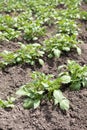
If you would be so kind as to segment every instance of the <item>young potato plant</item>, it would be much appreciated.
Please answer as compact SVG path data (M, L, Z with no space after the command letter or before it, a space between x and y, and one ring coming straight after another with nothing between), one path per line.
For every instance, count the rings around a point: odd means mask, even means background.
M0 33L0 40L6 40L7 41L12 40L19 37L20 35L20 31L15 31L14 29L10 28L5 28L5 31L1 32Z
M6 99L8 100L4 100L0 99L0 107L3 108L13 108L14 106L14 104L15 98L11 97L9 98Z
M55 18L58 20L66 19L75 20L79 18L80 18L80 12L79 8L71 9L67 9L69 8L61 10L60 11L59 9L55 15Z
M78 27L75 21L70 19L63 19L61 20L60 20L57 22L58 26L58 33L63 33L67 34L71 36L72 35L78 35Z
M1 17L0 22L0 27L1 37L0 35L1 40L11 40L15 38L18 38L20 36L25 38L23 39L30 40L38 39L38 37L45 35L45 27L42 26L43 22L42 20L34 20L34 18L32 18L32 12L30 11L26 12L28 11L21 13L21 15L20 16L12 17L9 15L0 16Z
M70 109L69 108L69 101L64 97L62 93L59 89L61 86L61 84L65 84L69 83L71 79L70 78L69 76L65 75L62 76L58 78L54 79L53 80L54 76L53 75L49 75L51 74L46 75L43 73L37 72L33 72L32 76L32 80L31 82L26 84L27 85L24 85L21 87L19 89L16 93L17 95L26 97L24 101L24 105L23 103L24 108L31 108L33 107L34 109L38 107L40 104L42 100L53 100L55 104L58 104L59 103L61 109L66 110Z
M26 0L25 1L23 0L19 1L21 0L13 1L15 0L3 0L5 1L1 0L0 1L0 12L5 12L9 13L17 11L20 12L24 11L26 8L26 4L27 6L26 1Z
M36 60L39 61L39 62L42 66L44 62L43 61L41 58L43 56L44 52L43 53L42 48L40 44L36 43L32 45L33 44L25 45L21 43L20 42L21 48L15 52L10 52L5 50L4 52L0 53L0 56L2 60L0 62L0 68L2 68L8 65L10 65L18 63L28 63L32 65L34 64Z
M66 51L66 52L70 51L71 48L73 48L77 49L78 54L81 54L81 49L77 46L80 41L78 41L76 35L68 36L70 35L62 34L58 34L53 37L47 40L46 39L44 43L45 49L45 50L48 54L48 57L53 57L54 56L59 58L62 52Z
M13 18L9 15L4 15L0 14L0 27L2 25L3 26L11 28L13 27L15 23L15 19Z
M77 63L74 61L68 60L68 61L67 65L65 65L58 68L62 68L62 67L66 68L66 71L61 73L60 72L60 76L62 76L66 74L67 72L67 75L71 77L71 82L70 80L69 86L71 90L78 90L82 87L87 87L87 66L86 65L82 66L81 66Z
M71 0L73 1L68 0L66 3L66 4L69 9L73 8L74 9L78 7L80 4L81 6L81 2L84 0Z
M20 31L16 29L15 30L15 25L17 25L16 20L15 22L15 18L10 17L12 16L6 15L2 15L4 16L0 15L0 39L3 40L11 40L15 38L18 38L20 35Z
M32 40L36 39L37 41L38 37L39 37L44 35L45 33L45 29L46 28L42 27L41 23L42 25L42 21L41 20L38 20L34 21L33 22L31 21L24 24L23 28L20 28L24 30L24 39L28 40Z
M39 1L35 0L33 1L27 1L27 5L28 4L30 9L32 10L34 14L37 14L40 10L42 8L51 8L49 7L54 8L58 5L58 2L55 0L47 0L49 1L43 0L45 1L41 0L37 0Z
M42 8L41 6L41 9L39 9L38 13L36 13L35 17L40 20L43 21L43 25L48 25L49 26L53 24L54 24L55 20L55 14L57 14L57 11L53 8L51 6L48 8L49 7L44 7Z
M44 36L42 35L45 35L45 28L46 27L42 26L43 22L42 20L36 19L36 20L32 17L32 13L30 9L29 11L24 12L19 15L19 16L15 18L16 22L15 27L17 30L21 32L21 36L26 40L32 40L36 39L37 41L38 37Z
M87 20L87 11L80 11L80 19L85 20Z

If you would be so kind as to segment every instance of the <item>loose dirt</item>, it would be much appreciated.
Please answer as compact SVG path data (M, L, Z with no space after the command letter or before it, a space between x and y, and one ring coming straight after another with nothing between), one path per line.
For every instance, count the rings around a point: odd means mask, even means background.
M68 89L64 91L65 96L70 100L70 107L69 111L65 112L66 111L61 111L58 106L54 106L49 102L43 102L39 108L35 110L31 109L29 110L25 110L22 105L22 100L21 98L18 102L17 100L15 107L12 109L4 109L0 108L0 130L87 130L87 89L83 89L79 91L69 91ZM41 66L36 65L33 67L26 64L21 65L17 65L10 67L8 67L4 70L0 70L0 98L5 99L6 99L7 96L15 95L16 90L22 85L23 85L31 80L30 75L31 72L34 71L39 71L43 72L47 74L50 73L55 75L56 76L58 75L57 70L57 66L66 63L68 59L73 59L82 65L86 64L87 66L87 33L86 29L87 25L87 22L83 21L80 21L81 25L81 31L79 35L79 38L84 41L84 44L81 44L80 46L82 50L82 55L78 56L78 55L75 50L73 50L67 54L67 53L62 54L61 58L57 59L49 59L46 57L44 58L45 62L45 63L44 67L39 67ZM20 47L18 46L13 42L10 44L5 44L5 42L1 43L0 44L0 51L5 50L15 50ZM87 5L83 5L84 8L87 8Z

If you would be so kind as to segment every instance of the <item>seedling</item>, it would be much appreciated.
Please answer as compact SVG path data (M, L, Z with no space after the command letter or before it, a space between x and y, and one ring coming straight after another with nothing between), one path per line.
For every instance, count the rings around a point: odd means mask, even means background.
M2 68L8 65L10 65L18 63L27 63L33 65L35 62L35 60L39 60L42 66L43 62L44 63L42 59L41 60L42 55L43 57L44 51L42 51L42 49L41 45L36 43L37 44L33 44L25 45L21 43L20 42L21 48L20 49L14 52L5 51L1 53L0 54L0 55L2 59L0 62L0 67Z
M59 32L67 34L71 36L72 35L78 35L78 27L75 21L73 20L67 19L63 19L59 21L58 22L58 33L61 33Z
M25 85L24 85L18 90L16 94L20 96L27 96L27 99L24 100L24 105L23 103L24 108L36 108L41 104L39 103L43 100L54 100L55 104L58 104L59 102L61 109L68 110L69 108L69 101L63 96L61 91L58 89L61 87L61 83L66 84L70 82L70 77L66 75L62 77L62 76L58 78L54 79L53 80L54 76L49 74L50 75L45 75L44 73L36 72L35 71L32 75L32 81L29 83Z
M70 51L71 48L73 48L77 49L78 54L81 54L81 49L76 45L80 42L76 40L78 39L77 38L76 35L74 35L70 36L65 34L66 35L62 34L58 34L53 37L49 39L44 42L44 46L47 46L45 47L46 51L47 53L48 51L48 57L52 57L55 56L59 58L62 52L66 51L66 52Z
M15 98L11 97L6 100L4 100L0 99L0 107L5 108L13 108L14 106L14 104Z
M68 61L67 65L61 66L67 69L66 70L66 71L61 73L60 76L62 76L62 75L67 73L67 76L68 74L71 78L70 85L69 86L71 90L80 90L81 87L87 87L87 66L86 65L82 66L81 66L77 63L74 61L68 60ZM59 68L61 68L60 66Z

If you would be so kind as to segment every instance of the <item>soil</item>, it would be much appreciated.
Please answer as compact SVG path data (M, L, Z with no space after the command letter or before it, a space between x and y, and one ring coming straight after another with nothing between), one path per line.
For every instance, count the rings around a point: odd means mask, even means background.
M27 110L23 108L22 103L22 99L19 100L21 101L17 101L14 108L12 109L4 109L0 108L0 130L87 130L87 89L83 89L79 91L71 91L67 89L67 90L64 91L65 96L70 100L70 107L69 111L65 112L66 111L61 111L58 106L54 106L49 102L43 102L40 107L34 110L32 109ZM85 21L80 21L81 25L81 30L79 34L79 37L83 42L84 40L84 44L79 45L82 50L82 53L79 57L75 50L73 50L69 53L66 53L62 54L61 58L57 59L49 59L46 57L44 58L45 62L45 65L41 68L38 64L33 67L26 64L21 65L17 65L9 67L8 67L4 70L0 70L0 98L5 99L7 98L7 96L15 95L16 90L22 85L23 85L31 80L30 75L31 71L39 71L43 72L47 74L49 73L53 74L57 77L57 69L58 65L64 64L66 63L68 59L72 59L76 61L82 65L86 64L87 66L87 30L86 32L87 22ZM1 43L0 44L0 53L4 50L10 50L14 51L20 47L14 42L8 43L3 42ZM84 11L87 7L87 5L83 4Z

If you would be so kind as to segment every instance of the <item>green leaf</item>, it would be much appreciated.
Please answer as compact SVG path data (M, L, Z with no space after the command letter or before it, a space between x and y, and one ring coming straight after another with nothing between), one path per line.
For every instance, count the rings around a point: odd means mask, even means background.
M6 100L1 100L0 98L0 107L5 108L9 108L7 107L13 108L14 106L13 102L15 101L15 98L11 97Z
M21 87L20 87L18 91L16 93L17 95L22 96L27 96L25 95L29 96L31 94L27 91L26 90L25 85Z
M45 92L43 91L38 91L37 93L41 95Z
M22 61L22 58L21 57L17 57L16 62L18 62L18 63Z
M70 47L63 47L63 50L66 51L70 51Z
M62 98L64 97L61 91L59 90L54 90L53 94L54 98L59 102L57 103L61 102Z
M54 102L54 104L57 105L59 103L57 99L55 97Z
M37 98L34 102L34 109L36 109L40 104L40 100L38 99Z
M43 88L48 88L50 86L46 83L41 82L41 84L45 87Z
M41 64L43 66L44 65L44 61L41 59L39 59L40 66Z
M4 107L5 106L4 101L0 99L0 107Z
M30 108L34 107L33 106L33 100L29 98L25 99L24 102L23 107L27 109Z
M77 52L80 56L81 54L81 50L78 46L77 48Z
M40 100L38 99L34 99L36 100L28 98L24 101L23 107L24 105L24 108L28 109L26 108L30 109L28 108L32 108L36 109L40 104Z
M62 75L64 76L60 77L61 78L61 82L65 84L70 83L71 79L72 78L68 75Z
M60 108L63 110L68 110L69 108L69 101L66 99L65 99L61 101L60 104Z
M53 49L54 54L58 59L60 57L61 51L57 49Z
M81 83L79 82L75 82L71 84L70 87L71 90L80 90L81 86Z

